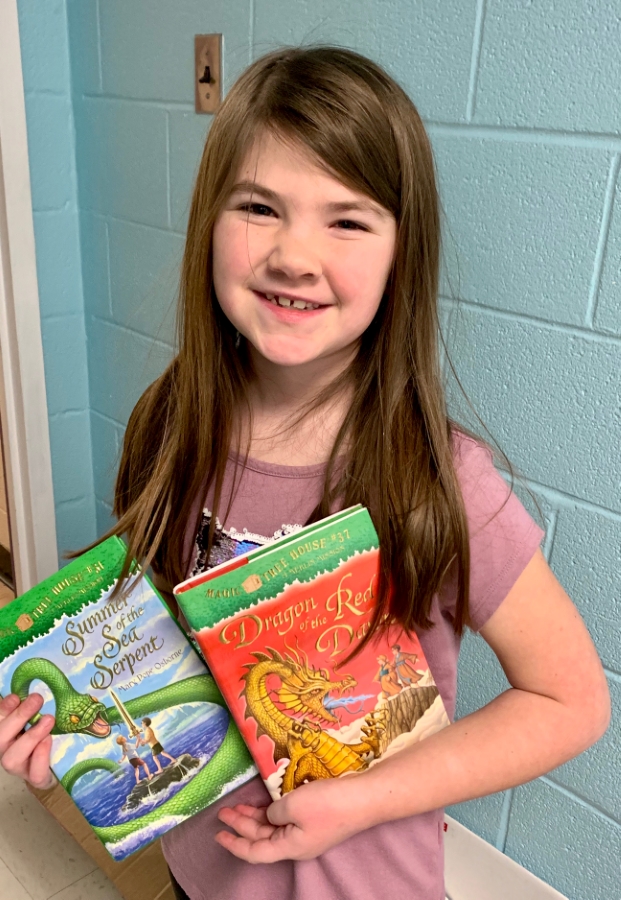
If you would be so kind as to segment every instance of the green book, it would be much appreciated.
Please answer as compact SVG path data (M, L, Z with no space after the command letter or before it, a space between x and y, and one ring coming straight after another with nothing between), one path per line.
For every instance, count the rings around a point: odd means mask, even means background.
M114 859L120 860L154 840L256 774L256 770L213 678L148 578L133 576L120 596L111 597L127 552L123 541L111 537L0 610L0 695L42 693L45 702L40 714L53 713L51 767Z

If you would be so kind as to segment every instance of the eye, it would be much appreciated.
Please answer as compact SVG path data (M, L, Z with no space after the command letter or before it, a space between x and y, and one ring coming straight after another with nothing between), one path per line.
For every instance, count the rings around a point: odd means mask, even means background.
M251 215L266 217L273 214L273 210L265 204L247 202L240 205L239 209Z
M99 701L91 695L89 695L89 699L95 703L99 703Z
M70 721L74 724L78 724L80 721L80 717L79 717L75 715L71 715L70 717Z
M350 231L358 230L368 232L368 228L364 225L358 222L351 220L339 220L336 224L340 229Z

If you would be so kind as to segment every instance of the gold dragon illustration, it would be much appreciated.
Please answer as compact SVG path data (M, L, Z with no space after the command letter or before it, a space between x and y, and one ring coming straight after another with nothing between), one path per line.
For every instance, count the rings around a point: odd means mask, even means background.
M333 777L366 769L371 761L380 755L380 737L384 727L382 711L373 711L366 716L361 730L365 738L356 744L344 743L323 731L321 725L340 727L340 721L323 705L327 695L334 691L343 692L356 686L356 681L350 674L337 681L332 680L325 669L316 669L306 661L288 654L283 655L267 647L268 653L254 652L256 663L247 664L248 671L243 675L245 682L246 718L254 718L257 723L257 737L267 733L274 743L274 760L289 759L281 787L283 795L307 781ZM281 686L273 692L267 688L269 676L278 676ZM271 698L270 693L275 693L281 708Z

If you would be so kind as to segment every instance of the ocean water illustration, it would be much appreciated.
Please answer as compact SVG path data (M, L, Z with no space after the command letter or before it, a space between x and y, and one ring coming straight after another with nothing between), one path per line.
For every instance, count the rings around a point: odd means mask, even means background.
M187 754L199 760L201 764L179 781L150 794L133 810L124 811L123 808L136 783L133 771L126 763L118 773L98 772L91 780L86 776L81 779L72 793L72 797L92 824L98 826L109 826L139 818L162 804L181 790L210 760L222 742L230 719L225 709L209 704L189 704L178 708L182 727L176 731L174 719L166 728L161 714L153 716L152 723L166 750L176 757ZM138 752L154 777L156 770L148 747L141 747ZM127 728L118 728L115 732L127 735ZM164 773L173 765L165 759ZM141 782L147 783L145 776L141 774Z

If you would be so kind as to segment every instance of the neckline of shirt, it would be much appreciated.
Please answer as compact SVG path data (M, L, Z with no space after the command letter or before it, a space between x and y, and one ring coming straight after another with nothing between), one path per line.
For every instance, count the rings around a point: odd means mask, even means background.
M315 464L302 466L296 465L286 465L278 463L269 462L249 457L244 461L243 455L230 451L227 457L234 462L239 462L243 468L256 472L260 474L292 478L312 478L324 473L326 468L327 463L324 462Z

